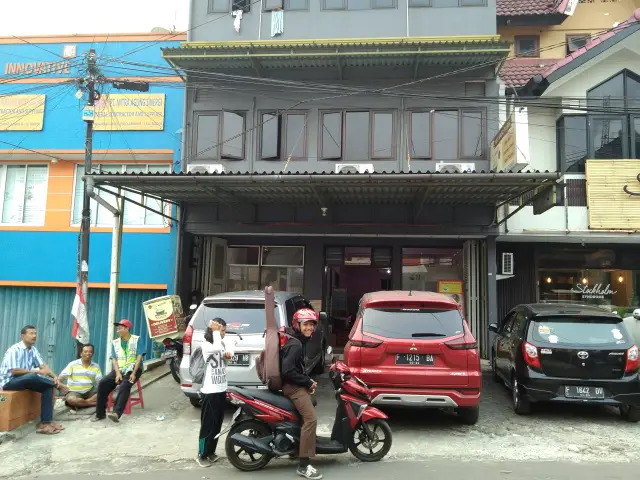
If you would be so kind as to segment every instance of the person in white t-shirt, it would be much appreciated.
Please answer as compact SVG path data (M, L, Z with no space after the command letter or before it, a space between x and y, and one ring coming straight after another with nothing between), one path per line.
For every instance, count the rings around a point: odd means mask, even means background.
M233 357L233 346L231 342L225 342L226 322L219 317L211 321L205 335L205 340L202 344L201 348L206 367L203 384L200 392L202 397L201 416L201 424L199 436L199 449L196 461L201 467L210 467L219 457L215 454L218 441L215 437L220 433L223 421L226 402L227 379L226 370L227 362Z

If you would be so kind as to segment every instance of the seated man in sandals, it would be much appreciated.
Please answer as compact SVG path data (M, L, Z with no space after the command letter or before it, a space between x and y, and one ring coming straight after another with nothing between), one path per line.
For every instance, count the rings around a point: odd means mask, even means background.
M92 362L94 351L94 345L88 344L83 346L80 359L70 362L58 377L61 384L66 382L66 387L60 385L60 390L66 393L65 398L66 404L73 409L95 407L97 399L97 392L98 384L102 378L102 373L98 364Z
M41 393L41 421L37 429L37 433L50 435L58 433L65 428L53 421L53 402L54 390L60 387L57 377L45 363L35 346L37 335L36 326L28 325L21 329L21 341L8 349L0 366L0 390L13 391L31 390Z

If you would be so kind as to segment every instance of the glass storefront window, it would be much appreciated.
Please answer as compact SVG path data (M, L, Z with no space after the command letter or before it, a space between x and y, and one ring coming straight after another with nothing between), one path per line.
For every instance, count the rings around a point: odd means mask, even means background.
M402 267L402 290L431 291L438 292L438 281L463 281L463 260L462 249L432 248L403 248Z
M597 305L616 312L623 317L630 315L634 309L640 306L639 290L640 284L640 270L595 269L573 270L539 269L539 276L540 302L558 302Z
M227 252L228 266L227 291L260 290L269 284L279 291L303 292L304 266L304 247L294 246L257 246L229 246Z

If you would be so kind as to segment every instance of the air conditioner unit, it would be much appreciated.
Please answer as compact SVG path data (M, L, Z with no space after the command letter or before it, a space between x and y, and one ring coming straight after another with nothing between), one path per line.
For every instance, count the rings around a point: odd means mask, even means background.
M335 164L335 173L374 173L374 164Z
M191 173L195 174L198 173L203 174L207 174L224 173L225 169L223 165L219 164L201 164L196 163L187 165L187 173Z
M440 162L436 164L436 172L451 173L464 173L473 172L475 169L475 163L456 163Z
M514 253L502 253L502 262L501 269L503 275L514 275Z

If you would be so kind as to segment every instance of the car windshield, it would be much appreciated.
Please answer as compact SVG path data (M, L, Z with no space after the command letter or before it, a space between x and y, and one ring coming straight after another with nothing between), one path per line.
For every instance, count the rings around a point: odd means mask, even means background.
M366 308L363 315L363 332L372 334L392 339L414 339L443 338L463 333L463 319L458 310L436 309Z
M210 302L202 305L197 311L192 324L194 329L205 330L209 322L215 318L220 318L226 321L228 332L235 332L241 334L247 334L258 333L263 334L266 327L266 320L264 303L232 302L224 302L214 303ZM275 309L276 324L280 325L280 310L276 304Z
M588 317L566 317L548 317L532 322L530 328L530 337L534 342L565 346L620 346L631 345L633 342L621 320L616 318Z

